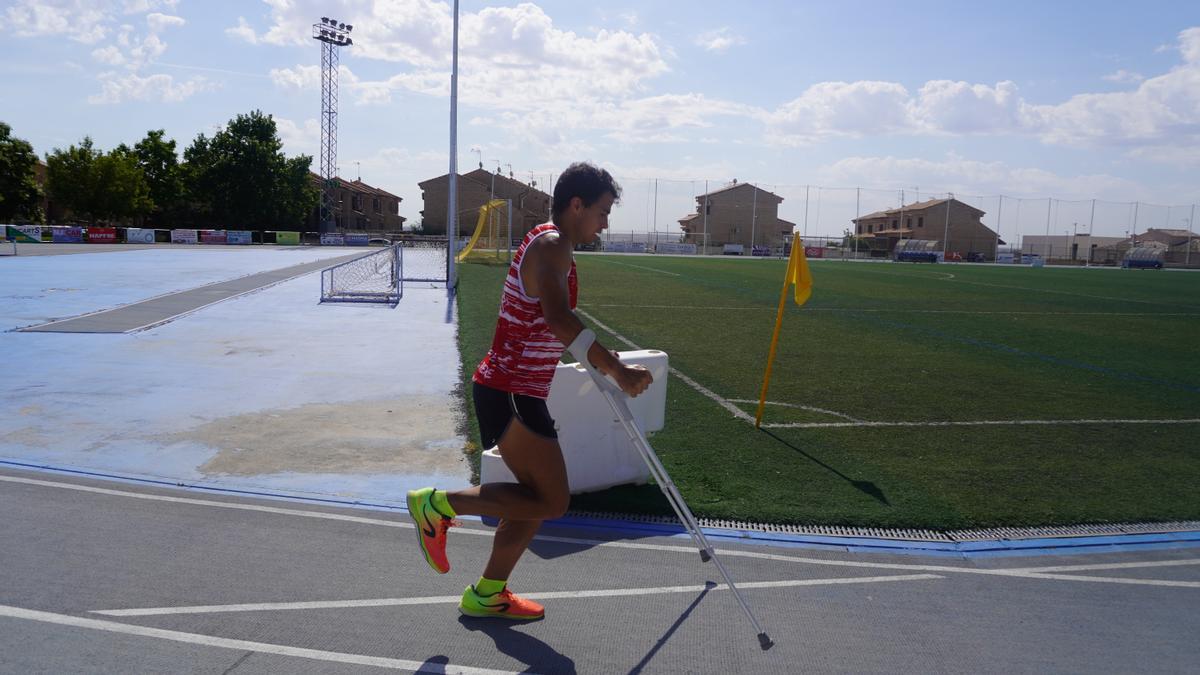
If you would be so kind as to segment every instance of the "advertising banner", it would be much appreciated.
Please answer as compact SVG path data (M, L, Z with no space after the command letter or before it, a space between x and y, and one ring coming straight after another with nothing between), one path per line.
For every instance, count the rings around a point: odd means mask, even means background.
M346 234L344 237L344 242L346 246L369 246L369 235L365 234Z
M52 237L52 241L56 243L83 243L83 230L81 227L59 226L51 227Z
M811 258L824 258L825 247L805 247L805 253L806 257Z
M696 253L696 245L689 243L660 243L655 246L655 253L674 254L686 254L688 255Z
M320 234L320 241L321 245L326 245L339 246L344 245L344 237L340 234L328 234Z
M235 245L250 245L252 242L252 235L251 231L226 231L226 242L224 243Z
M227 233L223 230L205 230L199 232L200 243L205 244L225 244L227 240Z
M152 229L128 228L126 231L126 243L152 244L155 243L155 231Z
M191 229L176 229L171 231L171 243L186 244L196 244L198 241L198 237L197 230Z
M752 247L752 256L766 257L770 257L771 250L769 246L756 245Z
M604 251L615 252L644 253L646 248L645 242L629 242L619 241L617 242L607 242L604 246Z
M41 243L42 228L39 226L18 226L8 225L6 228L6 239L13 240L23 243Z
M299 245L300 241L300 232L285 232L281 231L275 233L275 240L277 245Z
M86 229L87 243L117 243L117 232L115 227L90 227Z
M740 244L723 244L723 255L742 255L744 251L744 246Z

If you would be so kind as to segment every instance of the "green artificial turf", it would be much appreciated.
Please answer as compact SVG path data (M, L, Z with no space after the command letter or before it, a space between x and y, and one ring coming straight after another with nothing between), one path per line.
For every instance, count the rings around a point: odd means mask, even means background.
M1200 518L1200 303L1200 274L1179 272L813 261L814 294L803 308L787 305L762 430L735 416L676 377L669 380L665 428L650 441L697 516L766 522L940 529ZM614 349L651 348L666 351L674 368L754 416L786 261L649 256L579 255L581 317ZM467 264L460 266L459 337L464 384L490 344L506 265ZM572 508L584 510L667 513L668 507L654 486L638 486L575 497ZM862 422L911 423L915 426L863 426ZM942 422L994 422L990 424L930 426ZM477 428L470 418L470 438L477 442Z

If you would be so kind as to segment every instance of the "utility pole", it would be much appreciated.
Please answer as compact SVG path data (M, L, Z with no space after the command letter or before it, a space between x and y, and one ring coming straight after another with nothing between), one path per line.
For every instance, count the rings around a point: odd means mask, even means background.
M449 292L453 293L457 283L456 268L457 208L457 123L458 67L459 5L459 0L454 0L453 5L452 69L451 76L450 109L449 189L447 223L447 287Z

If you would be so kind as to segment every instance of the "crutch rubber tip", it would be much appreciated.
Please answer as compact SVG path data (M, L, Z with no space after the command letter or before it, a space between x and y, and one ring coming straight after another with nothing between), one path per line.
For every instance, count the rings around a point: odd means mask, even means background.
M771 648L774 644L767 634L765 633L759 633L757 637L760 643L761 649L765 651Z
M711 557L707 550L701 550L699 551L702 562L709 562L711 559Z

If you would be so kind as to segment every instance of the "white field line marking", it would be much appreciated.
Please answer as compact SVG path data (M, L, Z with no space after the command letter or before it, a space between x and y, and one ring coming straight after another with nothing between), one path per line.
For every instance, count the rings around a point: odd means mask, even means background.
M915 422L901 421L894 422L878 421L790 423L763 423L762 428L833 428L856 427L942 427L965 426L1002 426L1049 425L1112 424L1200 424L1200 417L1190 419L1097 419L1033 420L996 420Z
M644 270L677 277L683 276L681 274L673 273L649 267L609 260L610 263Z
M313 660L430 673L455 673L465 675L489 675L512 672L447 664L435 666L436 670L423 669L425 662L319 650L211 636L121 623L112 621L74 616L0 605L0 616L79 628L83 628L190 644L308 659Z
M801 409L843 418L855 423L861 423L862 421L848 415L838 412L807 405L787 403L780 402L766 401L765 404L769 405ZM733 403L738 403L757 404L759 401L744 399L727 399Z
M1020 311L956 310L893 308L809 307L805 307L804 312L887 313L922 314L1001 315L1060 316L1138 316L1156 317L1177 316L1191 317L1200 316L1200 312L1124 312ZM671 309L695 311L726 310L746 310L777 311L777 307L746 305L748 306L696 306L674 305L637 305L610 303L580 303L581 307L619 308L636 309Z
M271 513L275 514L345 521L389 527L412 528L411 524L392 521L319 512L171 497L97 488L69 483L63 483L0 475L0 481L14 482L116 496ZM805 564L874 569L889 569L920 573L958 573L1037 578L1049 578L1039 575L1038 568L988 569L939 565L923 565L851 561L799 557L753 551L715 548L720 555ZM682 553L694 555L697 551L695 547L537 535L536 540L590 546ZM455 532L484 536L494 536L492 531L456 528ZM1070 571L1075 567L1065 565L1061 570ZM1122 583L1127 580L1113 580L1113 583ZM1092 581L1096 577L1086 577Z
M362 600L265 603L100 610L91 613L109 616L150 616L231 612L374 607L458 603L461 595L423 597L370 599ZM538 600L616 597L700 592L706 590L728 590L728 584L679 586L523 593L523 597ZM838 585L936 579L945 578L932 574L912 574L863 577L793 580L737 583L738 589L776 588Z
M1067 420L988 420L966 421L929 421L925 422L903 421L864 421L843 413L799 404L772 403L773 404L800 408L820 413L833 415L849 421L843 422L764 423L760 427L778 429L788 428L795 429L892 427L1014 426L1043 425L1124 424L1200 424L1200 418L1190 419L1089 419ZM754 425L755 418L738 407L733 403L758 403L747 399L726 399L706 388L674 367L668 367L669 371L694 389L731 412L737 418ZM588 312L578 308L576 311L632 349L638 350L642 348L598 320Z
M738 418L753 424L754 418L727 400L701 385L675 368L668 366L669 372L679 378L694 389L715 402ZM579 313L586 317L597 326L609 333L632 349L640 351L640 347L611 328L600 322L592 315L581 309L576 309Z

